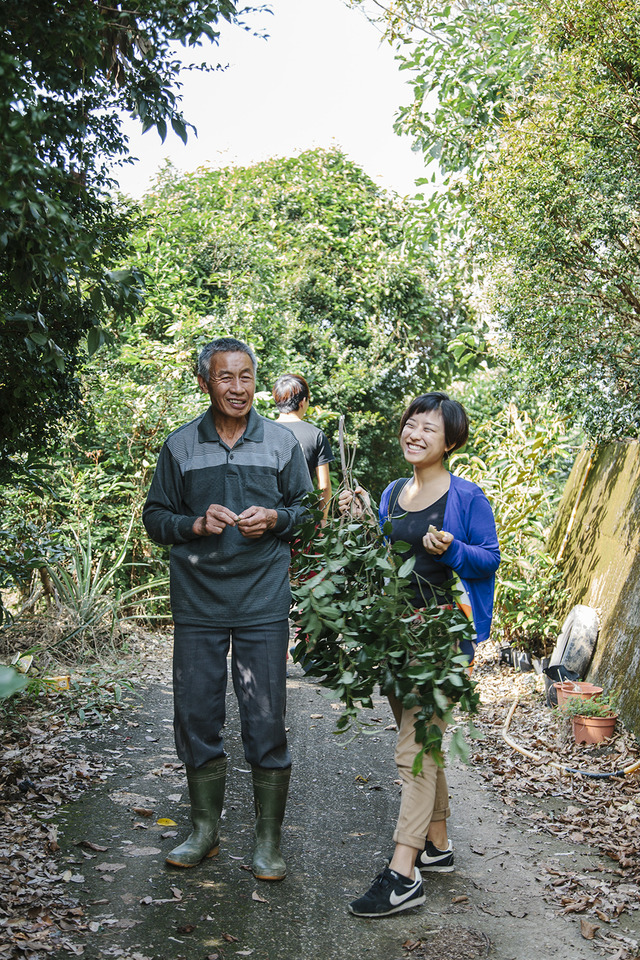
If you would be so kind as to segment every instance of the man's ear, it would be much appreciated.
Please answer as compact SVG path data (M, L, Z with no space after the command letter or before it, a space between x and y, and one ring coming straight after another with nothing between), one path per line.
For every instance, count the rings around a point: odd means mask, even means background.
M197 379L201 390L205 393L208 393L208 385L204 378L199 374L198 375Z

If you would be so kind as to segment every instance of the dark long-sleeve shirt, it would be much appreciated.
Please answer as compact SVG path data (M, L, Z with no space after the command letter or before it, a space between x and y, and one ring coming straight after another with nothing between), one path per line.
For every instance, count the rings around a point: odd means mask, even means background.
M170 557L171 606L174 622L203 625L242 626L273 622L288 617L291 601L288 573L291 540L305 513L303 497L311 488L307 466L300 446L290 431L250 410L246 431L231 450L218 436L210 406L204 414L171 433L163 445L143 513L144 526L152 540L172 546ZM193 534L192 526L211 504L221 504L238 515L253 505L277 510L276 526L257 539L244 538L237 527L227 526L221 534L204 537Z

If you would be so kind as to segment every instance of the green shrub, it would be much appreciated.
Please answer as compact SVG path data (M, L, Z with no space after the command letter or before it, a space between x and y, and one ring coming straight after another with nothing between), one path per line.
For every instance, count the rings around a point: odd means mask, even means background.
M113 641L116 629L126 620L139 618L146 604L158 601L157 591L166 587L168 583L168 576L153 576L133 587L123 589L118 581L118 574L125 566L129 537L133 523L132 519L119 551L115 556L109 553L103 553L96 558L93 551L91 532L88 528L80 535L74 532L74 544L69 548L66 562L49 565L47 569L54 587L56 601L61 609L71 614L76 625L69 635L56 642L62 645L74 639L79 646L83 637L87 632L93 639L95 652L100 654L101 636L107 636L109 642ZM137 605L139 609L130 612L131 608Z
M493 631L503 641L528 650L538 657L547 656L555 644L567 596L561 564L546 550L546 540L563 484L574 455L563 421L548 413L535 421L510 402L500 413L473 430L474 453L455 454L451 459L452 472L478 483L489 498L494 512L502 558L496 577L496 587Z
M617 705L615 696L605 694L594 697L581 697L577 696L568 698L563 705L561 710L559 707L555 712L558 717L567 718L572 718L577 716L598 717L609 717L613 715L617 715Z

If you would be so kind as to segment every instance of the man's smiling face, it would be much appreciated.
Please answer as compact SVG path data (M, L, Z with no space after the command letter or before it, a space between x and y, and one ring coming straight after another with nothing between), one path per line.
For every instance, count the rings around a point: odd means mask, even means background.
M210 373L208 381L199 376L201 388L208 393L215 412L224 418L235 419L245 419L248 415L253 401L255 390L255 375L251 358L243 352L229 352L225 353L213 353L210 364Z

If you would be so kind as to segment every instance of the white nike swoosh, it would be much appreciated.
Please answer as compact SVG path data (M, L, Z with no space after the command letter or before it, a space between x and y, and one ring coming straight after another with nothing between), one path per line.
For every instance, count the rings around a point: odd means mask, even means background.
M390 895L390 902L392 906L396 906L405 901L416 892L416 888L412 886L405 894L397 895L393 890Z

